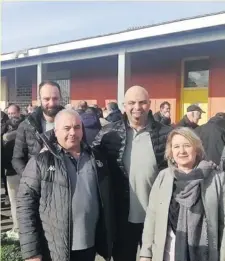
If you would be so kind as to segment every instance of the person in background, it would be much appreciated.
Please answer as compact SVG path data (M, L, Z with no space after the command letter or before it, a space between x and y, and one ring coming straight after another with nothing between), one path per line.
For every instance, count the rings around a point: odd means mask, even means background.
M108 113L107 109L104 107L103 109L102 107L102 112L99 119L100 121L100 123L102 127L110 123L111 122L108 122L105 118L107 117Z
M83 100L79 102L76 110L80 115L86 111L88 107L88 105L86 101Z
M122 119L118 121L110 123L102 128L93 143L93 147L102 152L106 156L112 178L116 215L116 238L113 249L113 261L136 261L136 257L138 245L141 244L141 238L146 211L150 192L153 184L160 170L168 166L164 159L164 155L167 136L172 128L155 121L150 108L149 94L142 86L133 86L126 91L124 105L125 113Z
M7 185L6 177L5 173L5 169L3 156L4 152L3 143L3 137L2 137L5 132L6 127L6 123L8 119L9 119L7 114L1 110L1 180L4 186L5 194L5 198L3 202L4 206L8 206L10 204L9 199Z
M80 114L81 119L85 130L86 139L88 144L91 145L99 131L100 131L101 127L100 121L97 115L96 114L95 109L90 107L91 108L87 108L85 112Z
M74 106L71 104L66 104L65 107L65 109L71 109L75 110Z
M14 149L12 163L13 167L17 173L21 176L24 169L29 159L33 156L40 152L44 144L41 135L47 131L53 129L54 125L54 119L56 114L63 108L60 104L61 94L60 87L57 82L49 81L43 81L39 86L39 93L41 105L22 122L19 126L17 132Z
M166 101L165 101L161 104L160 105L160 111L156 112L154 115L154 119L159 122L165 125L171 125L171 114L170 116L171 107L170 103Z
M206 155L207 160L212 160L215 164L219 165L221 160L223 149L225 145L225 113L217 113L215 116L210 119L207 123L200 126L195 129L196 134L199 136L203 144Z
M174 261L178 260L182 261L186 260L193 261L225 261L225 233L224 229L225 201L225 173L215 169L211 163L204 160L204 150L201 141L194 131L189 128L182 127L174 130L169 134L167 142L165 156L168 162L168 168L161 171L156 179L151 191L144 226L142 238L142 247L140 251L140 261Z
M29 114L33 113L34 109L32 105L33 104L29 104L27 107L27 113Z
M111 102L107 104L107 108L108 114L106 118L105 119L109 122L114 122L118 121L122 119L122 115L121 111L120 111L117 103L115 102Z
M21 180L18 194L17 207L17 212L19 223L21 252L23 257L26 261L94 261L97 253L109 261L112 253L113 231L113 206L109 173L106 162L102 154L95 150L92 150L86 143L83 134L82 122L78 113L73 110L62 110L56 115L54 132L55 134L55 142L46 143L47 150L44 150L36 156L31 158L26 167Z
M11 210L13 223L13 228L10 230L6 232L6 234L8 238L12 238L18 240L19 238L18 227L18 223L16 215L16 196L18 191L20 178L19 176L13 168L11 162L13 154L13 149L15 144L16 134L19 125L25 118L20 112L20 108L19 106L15 104L11 104L8 108L8 114L9 120L7 120L4 132L2 137L3 143L2 145L3 147L2 164L4 161L4 167L6 170L5 174L7 179L7 185L9 198L11 206Z
M90 107L94 108L96 113L98 117L99 118L100 118L102 114L102 109L96 104L91 105Z
M176 127L188 127L194 129L198 127L198 123L201 118L202 113L206 113L197 105L193 104L194 105L190 105L187 109L187 112L185 116L183 118L179 123L177 123Z

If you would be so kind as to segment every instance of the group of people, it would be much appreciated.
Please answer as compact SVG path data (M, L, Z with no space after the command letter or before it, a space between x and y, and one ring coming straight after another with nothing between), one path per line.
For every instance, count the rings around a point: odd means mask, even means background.
M6 170L8 188L15 188L10 200L14 226L9 235L19 239L23 258L27 261L94 261L96 253L106 260L123 261L136 261L138 245L140 245L140 261L225 261L225 177L223 161L223 152L225 144L225 113L219 113L204 125L196 126L203 112L197 105L190 106L183 120L175 126L170 123L170 104L166 102L160 106L160 112L154 115L150 109L150 98L148 93L142 86L132 86L126 91L124 99L124 114L121 113L116 103L107 104L107 113L89 105L83 100L76 109L70 106L60 107L61 92L58 83L46 81L39 84L39 94L41 106L22 120L18 106L12 104L8 109L8 119L2 126L2 148L4 157L7 142L12 140L10 167L11 171L9 176L9 167L3 166ZM17 119L16 129L11 129L8 121ZM11 114L11 109L18 114Z

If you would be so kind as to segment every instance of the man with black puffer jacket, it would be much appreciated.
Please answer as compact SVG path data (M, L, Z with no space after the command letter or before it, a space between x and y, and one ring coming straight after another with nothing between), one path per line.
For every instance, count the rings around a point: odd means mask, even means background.
M2 145L3 149L2 154L2 162L4 162L4 167L6 171L5 173L7 180L7 185L9 198L11 206L11 211L13 223L13 228L6 232L7 237L12 239L19 240L18 228L18 224L16 216L16 196L18 191L20 178L13 168L11 163L15 141L17 129L19 125L25 118L20 112L20 107L15 104L11 104L8 108L8 114L9 120L6 122L4 130L2 134Z
M148 93L143 87L137 86L133 86L126 91L124 106L125 112L124 117L119 121L108 124L102 128L93 143L93 147L98 149L106 156L112 178L116 216L116 239L114 243L113 254L114 261L136 261L137 248L141 241L143 226L150 193L153 184L160 170L166 168L167 164L164 158L165 148L167 137L172 128L155 121L150 110L150 102Z
M78 113L73 110L62 110L56 115L54 131L55 135L45 143L46 147L36 156L30 159L23 173L20 184L17 203L17 212L19 223L21 249L23 258L27 261L94 261L96 252L107 260L110 260L112 253L114 211L113 210L113 198L111 192L110 177L106 161L103 156L99 151L91 149L87 144L85 140L82 126L82 122Z
M225 146L225 113L217 113L215 116L208 120L208 122L196 128L195 131L202 141L205 151L207 159L208 160L212 161L219 166L220 164L222 154L224 146Z
M63 108L60 104L61 93L59 84L55 82L51 81L43 81L39 86L39 93L41 104L41 106L39 107L24 120L19 126L17 133L16 138L13 155L12 164L17 174L21 175L29 159L33 156L39 153L43 146L43 141L41 135L54 127L54 118L57 113Z

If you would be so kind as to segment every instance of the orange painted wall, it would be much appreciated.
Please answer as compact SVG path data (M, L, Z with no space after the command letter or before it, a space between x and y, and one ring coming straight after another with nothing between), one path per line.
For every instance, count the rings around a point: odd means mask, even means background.
M132 85L140 85L147 89L150 95L151 103L151 108L153 112L159 111L160 104L164 101L168 101L171 105L171 114L172 122L175 122L178 116L177 113L179 113L179 108L180 90L181 84L180 75L180 62L178 61L176 62L167 64L163 64L152 67L145 69L142 73L141 71L132 73L131 82Z
M209 92L209 115L210 117L214 116L217 112L225 112L225 57L216 57L210 59L210 68L211 66L209 84L210 85Z

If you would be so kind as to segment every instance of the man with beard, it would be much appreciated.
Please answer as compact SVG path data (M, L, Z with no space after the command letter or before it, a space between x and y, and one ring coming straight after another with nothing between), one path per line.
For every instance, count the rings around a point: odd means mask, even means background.
M42 134L54 128L54 120L55 116L63 107L60 106L60 102L61 94L60 87L58 83L51 81L43 81L39 86L39 93L41 104L36 110L27 117L25 121L21 123L18 129L15 143L13 155L12 164L14 168L19 175L23 175L22 174L29 159L33 156L38 154L43 147L43 143Z
M141 242L144 221L150 193L153 184L160 170L168 166L164 158L165 147L168 134L172 128L155 121L150 108L149 94L142 86L133 86L126 91L124 105L125 113L123 118L119 121L108 124L101 129L93 144L94 147L99 149L107 158L113 185L116 215L116 241L114 242L113 257L114 261L135 261L138 246Z
M6 232L7 237L15 239L19 239L18 230L18 224L16 216L16 197L19 186L19 182L20 180L19 176L15 171L12 166L11 162L13 154L13 150L15 142L16 135L17 129L19 125L25 118L24 116L20 114L20 108L19 106L15 104L11 104L8 108L8 114L9 120L6 121L4 133L3 131L2 136L2 149L3 147L2 156L2 162L4 162L4 167L6 171L5 173L7 178L7 181L8 193L11 206L11 210L13 222L13 226L12 230Z

